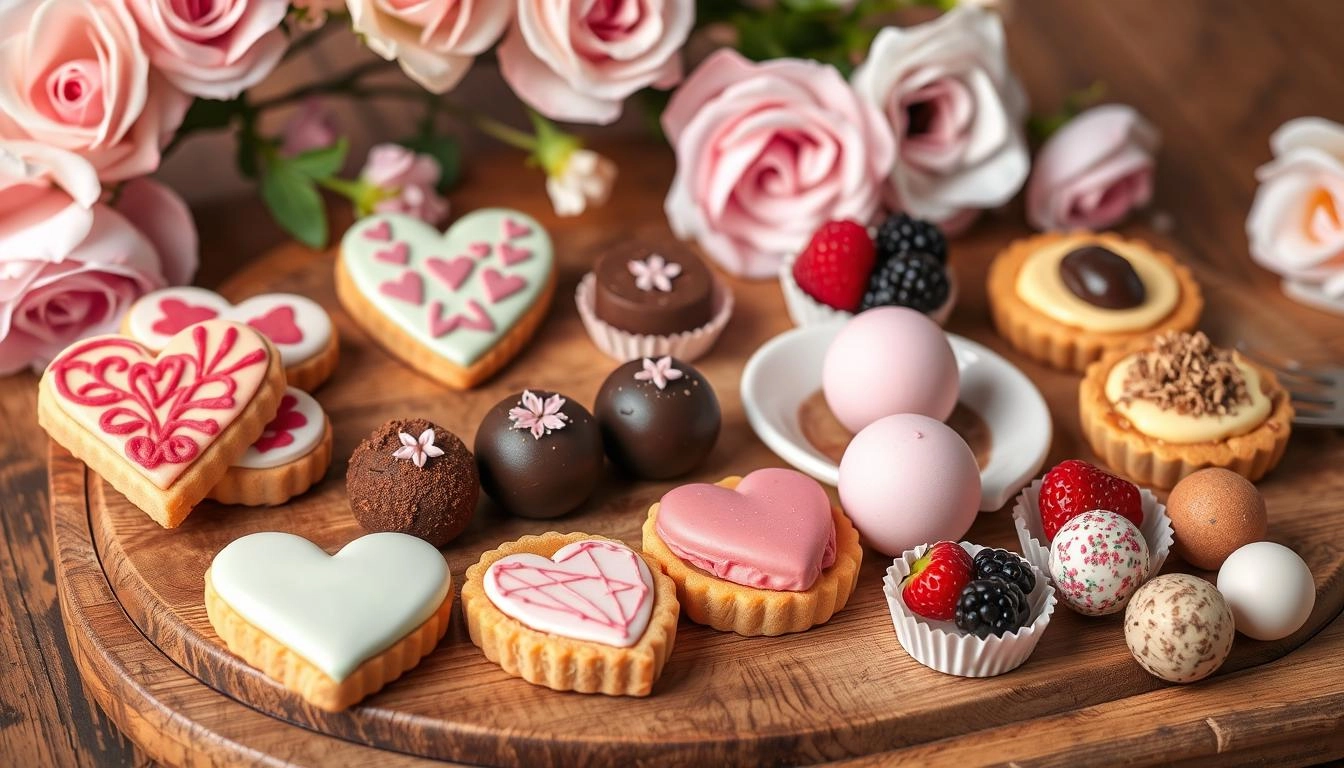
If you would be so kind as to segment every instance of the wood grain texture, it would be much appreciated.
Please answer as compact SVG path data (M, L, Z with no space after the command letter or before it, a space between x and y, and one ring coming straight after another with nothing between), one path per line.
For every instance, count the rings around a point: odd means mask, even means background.
M1344 6L1314 0L1025 0L1013 4L1008 29L1013 62L1028 86L1036 112L1054 110L1067 92L1097 80L1105 81L1110 98L1135 105L1164 130L1155 210L1183 257L1202 266L1205 285L1223 310L1207 318L1203 326L1224 341L1242 337L1256 343L1282 343L1308 359L1338 358L1344 324L1296 307L1276 292L1274 278L1245 258L1244 218L1255 188L1253 169L1268 158L1267 135L1286 119L1309 113L1344 121L1344 82L1338 76L1337 30L1344 21ZM53 546L46 510L46 443L35 429L35 379L27 374L0 381L0 753L17 765L140 765L151 758L172 762L199 755L134 747L93 704L75 666L75 651L59 625ZM1216 746L1236 749L1238 762L1272 759L1276 765L1318 762L1341 753L1338 696L1343 676L1330 662L1344 654L1344 641L1327 629L1281 660L1215 679L1197 689L1160 689L1088 711L1090 727L1085 744L1103 750L1150 739L1190 759L1216 765L1234 761ZM114 686L99 701L124 699L109 711L139 742L156 743L156 730L170 730L223 763L255 762L257 751L229 751L227 745L248 743L231 724L272 721L194 681L134 631L120 611L92 600L85 631L129 628L100 650L110 660L139 675L161 674L153 699ZM198 209L204 241L202 284L210 285L283 238L253 199ZM632 220L631 216L655 217L665 183L668 161L661 154L646 173L642 155L620 152L623 174L611 212L587 217L581 223L599 230ZM1302 508L1306 515L1337 515L1344 477L1318 455L1316 441L1339 440L1337 432L1304 443L1295 441L1284 462L1318 478ZM458 210L520 191L535 195L536 177L519 174L512 162L473 164ZM1025 744L977 755L974 751L949 752L967 758L965 764L1021 756L1024 764L1064 764L1067 757ZM988 215L969 242L1020 230L1019 208ZM284 726L284 737L267 743L285 756L290 746L315 737L312 731ZM161 707L178 715L157 717L152 727L132 728L133 710ZM1078 448L1076 423L1059 425L1057 456ZM1173 711L1194 725L1169 737L1152 735L1172 721ZM1214 717L1222 742L1197 729L1202 717ZM1325 731L1294 732L1291 724L1303 716ZM293 746L295 763L328 764ZM482 183L495 185L493 198L479 194ZM1047 372L1023 365L1038 382ZM919 681L905 683L913 696Z

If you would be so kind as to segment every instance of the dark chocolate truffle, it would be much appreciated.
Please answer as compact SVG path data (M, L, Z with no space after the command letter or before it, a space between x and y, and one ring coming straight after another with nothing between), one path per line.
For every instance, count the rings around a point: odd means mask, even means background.
M501 401L487 413L477 431L474 447L483 490L503 509L518 516L539 519L557 517L575 509L591 495L601 479L604 466L601 438L595 420L587 410L569 398L550 392L525 390Z
M722 424L720 406L711 385L695 368L674 357L636 359L617 368L606 380L598 393L594 408L608 456L618 465L636 477L653 480L669 479L689 473L711 452Z
M709 323L714 315L714 283L712 275L704 262L684 246L670 241L655 243L625 243L600 255L594 268L596 282L594 311L598 318L616 328L635 334L666 335L692 331Z
M417 536L439 548L462 533L474 514L479 494L479 484L476 464L471 453L456 435L424 419L402 419L387 421L361 443L351 455L346 474L347 491L355 518L367 532L398 532ZM425 433L432 430L432 442Z
M1102 246L1088 245L1074 250L1067 254L1060 263L1060 275L1066 287L1075 295L1087 303L1104 309L1121 310L1140 306L1146 298L1145 286L1129 261L1122 256Z

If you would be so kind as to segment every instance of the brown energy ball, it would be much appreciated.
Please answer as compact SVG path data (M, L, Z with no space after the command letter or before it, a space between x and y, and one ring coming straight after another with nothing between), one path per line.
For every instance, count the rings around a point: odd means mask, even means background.
M456 435L423 419L401 419L387 422L378 428L355 449L349 461L346 478L348 494L354 516L361 526L368 532L398 532L416 536L439 548L462 533L473 517L480 490L477 468L472 454Z
M1181 480L1170 493L1167 503L1167 510L1174 532L1174 551L1193 566L1208 570L1217 570L1231 553L1246 544L1265 539L1267 531L1267 514L1263 497L1250 481L1228 469L1210 468L1193 473Z

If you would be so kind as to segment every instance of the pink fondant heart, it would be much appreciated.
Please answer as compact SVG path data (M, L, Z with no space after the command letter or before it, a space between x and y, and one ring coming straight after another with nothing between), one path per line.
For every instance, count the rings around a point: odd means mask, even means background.
M499 252L500 258L505 266L512 266L527 260L533 255L530 250L515 247L506 243L499 245Z
M279 306L273 308L261 316L248 320L247 324L256 329L278 344L297 344L303 341L304 335L297 323L295 310L288 306Z
M482 275L483 284L491 303L498 303L502 300L516 293L526 287L527 283L525 279L516 275L505 276L493 268L487 268Z
M552 634L625 648L638 642L648 625L655 596L651 574L640 556L622 544L600 540L583 540L563 547L550 558L530 553L510 555L491 564L484 577L486 595L500 611L534 629Z
M387 296L419 306L423 301L423 282L419 274L411 271L405 271L398 279L385 281L379 285L379 290Z
M382 221L377 224L368 228L363 232L363 236L370 241L389 241L391 238L391 230L390 223L386 221Z
M467 304L467 314L456 313L447 318L443 317L443 306L439 301L432 302L429 308L429 317L428 322L431 335L437 338L452 332L460 328L468 330L476 330L490 332L494 330L494 325L491 319L479 303L471 299Z
M374 255L375 260L398 265L406 265L409 260L409 245L405 242L397 242L390 248L377 251Z
M531 233L531 229L526 225L507 218L503 221L504 238L510 240L524 237Z
M217 317L219 313L213 308L192 305L177 299L170 298L162 300L159 306L161 317L153 322L151 327L154 332L165 335L172 335L194 324Z
M744 477L734 490L711 484L690 484L672 490L662 498L657 515L657 533L678 557L723 579L748 586L776 590L802 591L810 588L822 571L835 560L835 531L829 499L817 481L793 470L773 468L758 470Z
M456 292L471 274L475 267L475 263L471 258L460 256L450 260L437 257L432 257L426 261L426 270L451 290Z
M469 244L468 249L469 254L477 258L484 258L488 256L491 250L490 243L480 242Z

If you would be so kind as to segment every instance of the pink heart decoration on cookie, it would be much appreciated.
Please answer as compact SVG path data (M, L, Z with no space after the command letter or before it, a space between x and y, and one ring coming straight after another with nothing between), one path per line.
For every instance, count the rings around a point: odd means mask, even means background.
M747 586L780 591L803 591L809 589L824 569L834 563L836 546L834 522L829 498L818 482L794 470L772 468L755 471L741 479L735 489L700 483L677 487L662 497L657 514L656 531L671 551L683 560L722 579Z
M492 303L498 303L526 287L526 281L520 277L513 275L506 276L491 268L486 268L482 278L485 289Z
M566 545L549 558L529 553L509 555L491 564L484 577L484 587L489 599L501 612L538 631L618 647L628 647L637 643L648 626L655 596L652 576L642 557L623 544L602 540L583 540Z
M381 250L375 253L374 258L383 262L398 265L406 265L409 260L409 247L407 243L403 242L398 242L390 248Z
M448 334L461 328L470 330L491 331L495 328L489 316L476 300L472 300L467 303L467 309L470 316L461 313L457 313L446 319L442 317L444 308L440 302L435 301L430 305L429 314L430 334L436 338Z
M381 221L376 224L365 229L363 233L364 238L371 241L390 241L392 234L390 223L386 221Z
M471 274L475 267L475 261L468 257L460 256L450 260L437 257L432 257L426 260L426 270L453 291L457 291Z
M218 317L219 310L209 307L192 305L175 298L164 298L160 304L160 317L152 323L151 328L156 333L170 336L194 324Z
M468 249L469 254L479 259L487 257L490 253L491 247L490 243L480 242L469 244Z
M499 245L499 253L501 260L505 266L513 266L528 260L532 255L530 250L515 247L507 243L503 243Z
M304 334L297 324L295 311L293 307L287 306L277 306L260 316L247 321L248 325L259 331L278 344L296 344L303 341Z
M418 273L407 271L401 274L398 279L385 281L379 285L380 292L390 297L415 305L420 305L423 301L423 281Z
M509 240L516 239L527 236L531 233L531 228L525 224L516 221L510 218L506 218L503 223L504 237Z

